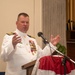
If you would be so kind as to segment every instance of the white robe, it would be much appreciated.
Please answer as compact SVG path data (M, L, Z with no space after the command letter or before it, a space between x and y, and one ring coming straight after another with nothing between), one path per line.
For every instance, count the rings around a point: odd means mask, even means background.
M34 60L36 60L36 59L45 55L50 55L54 50L49 47L49 45L48 45L42 50L38 45L35 39L31 37L30 38L27 34L20 32L17 28L15 32L19 35L17 36L20 36L22 40L21 43L19 43L17 44L15 50L13 47L12 43L12 39L13 35L7 35L7 33L4 37L2 45L1 57L7 64L6 68L5 75L26 75L26 70L22 70L21 66ZM36 52L33 54L31 51L31 47L29 43L29 42L31 39L34 43L36 47ZM50 46L55 49L57 48L50 43Z

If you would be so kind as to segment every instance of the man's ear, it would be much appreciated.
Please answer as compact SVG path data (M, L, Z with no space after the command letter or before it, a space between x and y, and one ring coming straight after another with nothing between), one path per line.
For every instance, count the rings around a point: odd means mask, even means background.
M18 24L17 20L16 22L16 26Z

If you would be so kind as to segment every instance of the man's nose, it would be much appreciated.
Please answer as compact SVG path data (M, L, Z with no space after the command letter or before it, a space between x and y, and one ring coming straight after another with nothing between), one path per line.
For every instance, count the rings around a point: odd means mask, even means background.
M26 21L24 24L25 25L27 25Z

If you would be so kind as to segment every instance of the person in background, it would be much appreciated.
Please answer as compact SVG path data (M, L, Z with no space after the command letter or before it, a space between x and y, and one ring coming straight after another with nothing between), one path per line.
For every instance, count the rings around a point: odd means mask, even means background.
M8 33L4 36L2 46L1 57L3 60L4 61L7 63L5 74L6 75L26 75L26 70L22 70L21 66L30 62L34 60L36 60L41 57L45 55L50 55L54 52L53 47L55 49L57 48L56 45L60 40L60 36L58 35L55 37L51 36L50 41L50 45L52 48L50 48L48 44L47 44L43 50L42 50L38 44L37 43L35 39L35 38L32 37L27 34L27 32L29 28L30 24L29 23L29 16L28 14L23 12L24 13L19 13L18 18L17 16L16 27L17 27L16 30L10 33Z

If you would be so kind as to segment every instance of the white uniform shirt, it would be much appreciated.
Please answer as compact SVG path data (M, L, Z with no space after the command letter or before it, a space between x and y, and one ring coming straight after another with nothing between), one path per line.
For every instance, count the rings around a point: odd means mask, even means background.
M1 57L5 62L6 60L7 66L6 67L6 71L5 75L26 75L26 70L22 70L21 66L32 61L37 59L39 57L46 55L50 55L54 50L51 49L51 51L49 45L47 45L44 49L43 51L38 45L35 39L30 37L26 34L21 32L20 32L17 28L15 32L19 35L17 36L20 36L22 40L20 41L22 42L17 44L15 50L12 44L12 39L13 35L7 35L7 33L4 37L3 43L2 44L2 48ZM33 41L35 45L36 49L35 53L34 50L32 53L30 43L29 41ZM50 46L55 49L57 48L50 43Z

